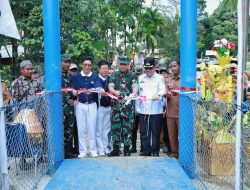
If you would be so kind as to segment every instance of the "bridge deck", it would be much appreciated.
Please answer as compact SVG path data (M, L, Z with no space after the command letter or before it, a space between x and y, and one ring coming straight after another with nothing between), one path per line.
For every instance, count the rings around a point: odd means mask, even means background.
M90 159L65 160L55 173L50 181L44 190L85 190L83 189L92 190L163 190L192 190L197 189L182 169L176 160L171 158L135 157L119 157L109 158L103 157L105 158Z

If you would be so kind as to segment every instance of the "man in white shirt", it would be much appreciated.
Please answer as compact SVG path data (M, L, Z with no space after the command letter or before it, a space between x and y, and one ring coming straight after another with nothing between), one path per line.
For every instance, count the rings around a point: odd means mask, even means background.
M81 93L77 94L73 92L74 95L77 95L76 114L78 132L79 150L79 158L83 158L87 156L94 157L99 156L97 155L96 140L96 129L97 107L98 95L90 90L102 87L98 76L96 73L92 73L92 62L93 62L91 57L85 56L82 60L82 71L72 78L71 85L75 90L81 90ZM88 140L89 147L87 147L86 140ZM86 135L86 129L87 131L87 138ZM102 88L102 94L104 91Z
M104 156L104 155L109 153L110 151L108 147L109 144L108 135L111 129L111 98L107 96L101 96L99 102L99 104L97 114L97 120L96 139L97 149L99 156ZM104 60L100 60L98 63L99 77L102 87L106 92L110 91L108 89L109 82L110 80L110 76L108 76L109 66L109 65L108 61Z
M141 155L148 156L159 156L160 144L160 135L162 124L163 105L163 101L162 97L166 92L165 81L162 75L156 73L155 63L155 59L152 57L147 57L144 61L145 74L141 75L138 80L138 86L139 96L145 96L147 100L137 100L136 105L136 110L139 114L139 119L141 130L141 136L143 148L143 154ZM150 141L152 137L152 142Z

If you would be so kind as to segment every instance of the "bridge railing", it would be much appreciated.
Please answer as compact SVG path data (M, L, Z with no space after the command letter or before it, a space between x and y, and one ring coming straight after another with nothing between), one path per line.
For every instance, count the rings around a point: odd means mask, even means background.
M17 104L7 105L1 108L5 114L6 149L7 149L8 178L10 189L21 190L29 190L35 188L42 177L53 169L56 164L54 160L56 149L52 142L52 135L51 130L55 123L52 123L50 107L52 96L53 96L61 92L47 92L30 100L22 102Z
M184 106L180 108L184 114L183 118L187 116L188 125L181 125L180 128L181 137L180 142L180 154L181 158L180 163L184 169L194 180L201 189L221 190L223 189L227 190L234 189L235 185L235 146L236 138L235 134L236 126L236 114L237 106L233 103L227 103L208 101L204 101L202 100L194 94L182 94L181 97L183 102L187 102L188 106ZM241 109L242 113L241 148L241 168L240 168L242 179L241 184L243 189L250 189L250 108L250 104L243 103ZM186 131L185 127L192 125L194 134L182 134ZM190 142L191 137L193 142L192 150L188 151L184 149L190 149L190 146L185 146L185 141ZM190 159L190 156L193 157L193 163L183 162L183 158ZM193 155L187 154L189 152L193 152ZM188 118L188 117L192 116L192 118Z

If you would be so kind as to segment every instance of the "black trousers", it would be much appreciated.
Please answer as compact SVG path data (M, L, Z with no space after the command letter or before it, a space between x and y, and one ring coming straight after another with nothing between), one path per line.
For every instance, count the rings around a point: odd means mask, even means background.
M154 154L159 154L160 146L160 134L161 132L163 119L162 114L152 115L139 114L139 120L141 129L140 131L143 149L143 152L147 154L149 153ZM152 137L152 141L151 143L151 139Z
M135 121L134 125L135 125L132 131L132 148L133 148L137 149L136 148L137 135L139 120L139 114L137 115L135 115ZM141 143L141 152L143 150L142 145L142 141L140 137Z
M78 132L76 120L75 120L73 133L74 145L73 143L74 150L75 152L79 152L79 147L78 136Z

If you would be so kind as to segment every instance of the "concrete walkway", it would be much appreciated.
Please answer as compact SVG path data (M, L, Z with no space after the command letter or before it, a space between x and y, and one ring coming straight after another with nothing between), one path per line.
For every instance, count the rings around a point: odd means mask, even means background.
M111 158L103 157L102 159L98 158L99 159L91 158L85 159L65 160L50 180L45 189L46 190L118 190L192 190L197 189L182 169L177 161L173 158L153 157L115 157Z

